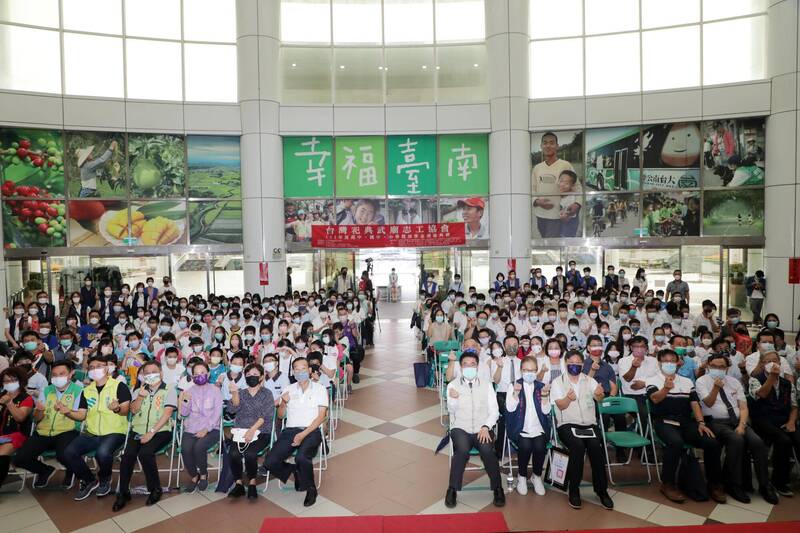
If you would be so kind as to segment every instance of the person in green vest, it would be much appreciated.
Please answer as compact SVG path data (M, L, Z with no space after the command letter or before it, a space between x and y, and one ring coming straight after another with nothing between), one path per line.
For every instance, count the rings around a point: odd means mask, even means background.
M15 467L27 470L35 475L32 487L39 489L46 487L57 469L44 463L38 458L47 451L55 451L56 458L61 464L65 464L64 452L67 447L79 434L80 422L70 417L72 412L78 410L82 391L82 385L73 381L74 366L71 360L58 360L52 364L50 384L41 391L35 403L34 418L37 424L35 432L16 453L13 459ZM74 481L74 475L67 469L61 488L70 489Z
M108 373L108 363L103 356L93 356L88 363L88 375L92 382L83 389L78 409L70 414L70 418L74 420L85 421L85 431L73 440L64 451L64 463L79 479L79 490L74 499L78 501L84 500L96 491L98 497L107 496L111 491L112 468L115 452L123 445L128 428L127 417L131 401L131 394L127 385L115 379L111 379ZM98 466L98 475L93 474L83 457L92 451Z
M165 384L163 380L161 365L158 361L152 360L144 363L140 368L138 374L139 387L133 392L133 400L129 409L132 414L131 433L121 459L119 485L117 495L112 510L116 512L122 509L131 500L130 487L131 478L138 458L144 474L149 495L145 504L149 506L158 502L162 494L156 455L160 450L170 443L172 435L171 418L177 406L177 394L174 386Z

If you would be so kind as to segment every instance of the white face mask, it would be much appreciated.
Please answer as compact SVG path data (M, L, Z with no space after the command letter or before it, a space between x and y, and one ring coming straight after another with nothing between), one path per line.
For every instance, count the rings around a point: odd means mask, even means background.
M106 368L102 367L89 370L89 376L92 380L96 381L102 379L106 376Z
M265 363L265 370L269 373L273 372L276 368L276 363L271 361Z
M69 381L68 377L64 376L58 376L52 378L51 381L54 386L59 389L63 388L67 385Z
M19 382L14 381L16 382L8 382L3 385L3 390L9 393L13 393L19 390Z

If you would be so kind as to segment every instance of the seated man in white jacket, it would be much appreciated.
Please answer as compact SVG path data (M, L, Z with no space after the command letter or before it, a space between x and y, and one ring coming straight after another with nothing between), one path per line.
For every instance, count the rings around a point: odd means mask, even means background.
M478 353L472 349L465 349L460 358L461 377L450 382L447 388L447 405L450 416L450 436L453 448L453 455L450 468L449 484L445 499L445 505L450 508L455 507L457 502L457 491L462 489L463 475L473 447L477 449L490 480L490 485L494 495L493 504L498 507L505 506L505 494L502 486L498 460L494 448L494 436L491 431L498 419L499 413L496 395L491 380L478 378Z

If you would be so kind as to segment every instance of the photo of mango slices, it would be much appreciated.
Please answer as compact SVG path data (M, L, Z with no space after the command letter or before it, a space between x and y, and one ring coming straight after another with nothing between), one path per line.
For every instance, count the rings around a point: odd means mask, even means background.
M164 245L172 243L181 236L181 231L178 227L175 222L162 216L159 216L144 222L140 236L142 245Z

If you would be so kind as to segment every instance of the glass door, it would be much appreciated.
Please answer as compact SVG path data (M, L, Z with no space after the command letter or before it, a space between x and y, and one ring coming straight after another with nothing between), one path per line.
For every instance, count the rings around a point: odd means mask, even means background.
M10 309L13 302L21 301L27 304L35 300L36 294L41 291L49 292L49 279L47 273L47 260L39 257L34 259L10 259L5 261L6 275L6 286L7 302Z
M49 294L51 302L56 305L59 310L61 309L65 300L68 301L68 297L72 292L79 291L83 284L83 280L87 275L91 276L91 261L89 256L55 256L49 258L51 287Z
M327 290L333 288L335 278L342 267L347 267L349 275L356 277L360 275L360 272L356 273L355 262L355 252L351 251L335 251L321 250L319 253L322 266L321 273L321 288Z
M754 319L747 295L745 281L748 277L754 275L757 270L763 270L764 264L763 249L757 248L726 248L727 254L726 276L724 282L726 297L726 307L735 307L740 309L743 320L750 322Z
M716 245L689 245L681 247L681 268L683 275L683 280L689 284L690 292L690 311L695 314L701 312L701 304L703 300L709 299L717 305L718 311L717 316L724 316L726 288L721 282L723 271L727 269L727 251Z

